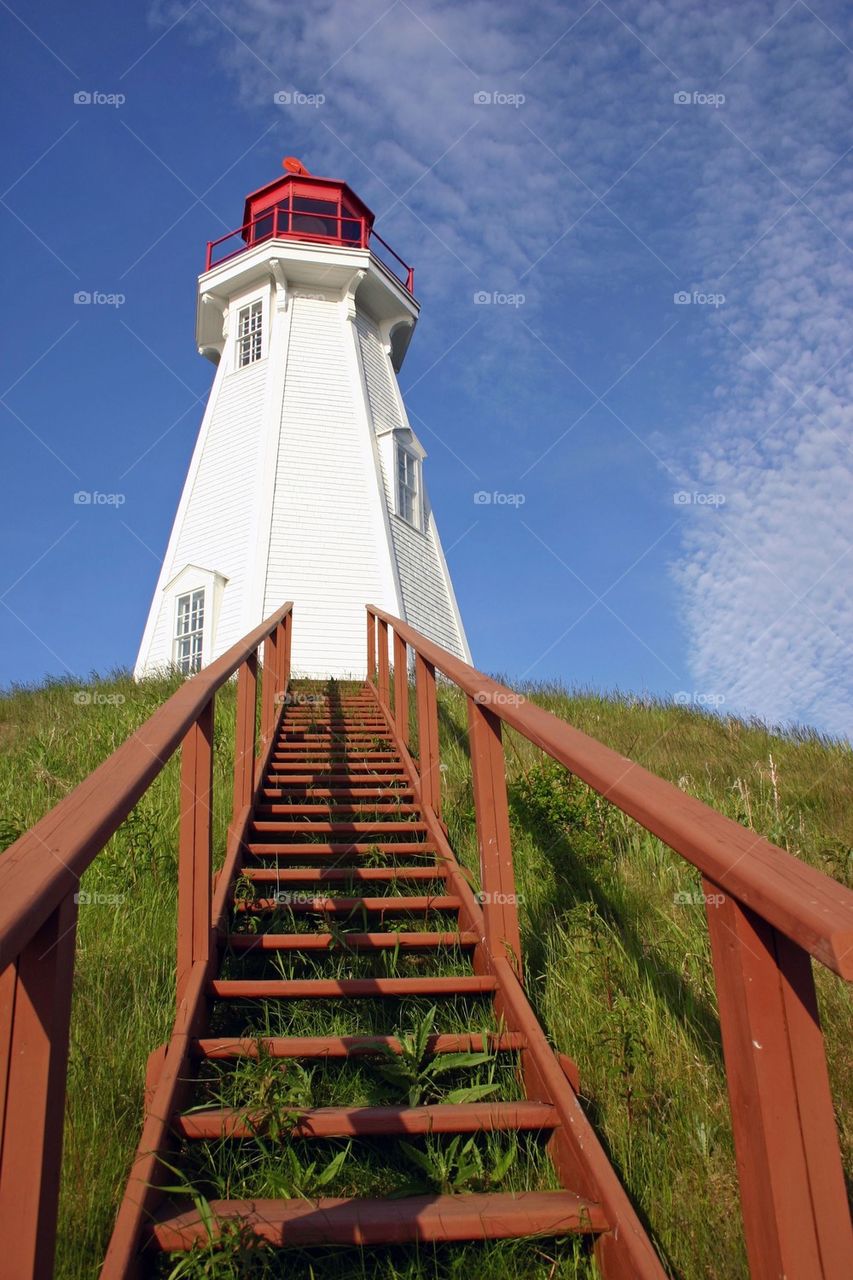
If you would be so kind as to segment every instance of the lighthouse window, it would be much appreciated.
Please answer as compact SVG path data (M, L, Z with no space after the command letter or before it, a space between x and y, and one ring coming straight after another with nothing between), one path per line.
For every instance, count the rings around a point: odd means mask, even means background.
M239 310L237 328L237 367L242 368L260 359L262 354L262 319L263 305L261 300L257 300Z
M201 589L178 597L176 615L175 662L180 671L187 676L201 669L204 620L205 591Z
M397 512L405 520L416 527L420 527L419 510L418 459L406 449L398 444L397 449Z

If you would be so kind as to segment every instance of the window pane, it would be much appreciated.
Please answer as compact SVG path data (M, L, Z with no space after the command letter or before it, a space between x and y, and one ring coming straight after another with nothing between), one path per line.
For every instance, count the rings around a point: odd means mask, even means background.
M418 484L417 459L399 445L396 452L397 460L397 512L404 519L417 527L419 523Z
M174 654L176 665L182 674L192 674L200 670L202 663L205 589L199 589L178 598L176 605L176 624Z
M243 367L261 358L262 352L262 331L263 305L261 299L239 310L237 321L237 367Z

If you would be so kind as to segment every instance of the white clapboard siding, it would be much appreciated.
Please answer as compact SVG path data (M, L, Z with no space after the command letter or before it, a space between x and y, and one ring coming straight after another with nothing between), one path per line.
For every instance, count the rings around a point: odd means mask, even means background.
M393 488L395 481L387 466L381 461L384 494L391 516L391 531L406 620L417 629L458 656L468 660L470 656L457 612L450 582L439 549L437 529L431 516L429 503L424 486L424 531L416 530L394 513L396 498ZM378 434L389 429L410 428L395 382L395 375L388 355L382 345L377 326L362 312L358 317L357 326L366 387L375 430Z
M226 578L212 652L205 655L205 663L220 655L243 635L243 596L246 584L246 547L251 519L267 361L263 359L245 369L226 373L220 384L197 469L169 565L165 566L164 585L188 564L197 564L222 574ZM161 593L157 620L145 666L158 668L173 661L174 601Z
M282 600L293 599L296 606L292 658L294 672L309 675L359 674L365 665L365 604L385 597L380 559L389 553L377 540L377 483L369 430L353 379L349 325L338 302L296 295L292 300L293 315L286 371L267 572L266 609L268 613Z
M202 662L209 663L288 599L294 602L292 665L294 676L365 676L367 602L407 619L417 628L464 659L470 655L428 501L423 531L410 527L397 513L389 434L410 431L391 360L375 321L359 301L358 284L366 272L354 272L332 287L324 273L338 271L334 249L310 251L323 265L323 276L300 286L290 273L306 270L304 246L261 250L248 271L235 259L233 291L206 292L205 277L200 283L200 322L223 315L221 344L214 324L204 330L221 359L152 605L135 672L141 676L173 661L176 596L201 584L206 591ZM253 298L263 302L263 358L240 370L235 368L237 314ZM413 323L413 315L403 310L402 322ZM268 254L276 252L282 271Z

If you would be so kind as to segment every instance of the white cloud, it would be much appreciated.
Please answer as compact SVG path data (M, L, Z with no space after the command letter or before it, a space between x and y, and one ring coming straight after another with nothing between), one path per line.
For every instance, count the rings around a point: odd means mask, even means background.
M541 256L525 287L535 304L583 276L587 282L652 270L663 291L688 283L724 290L727 304L708 320L699 371L714 368L718 385L706 405L684 405L696 426L676 444L663 433L655 446L684 475L684 488L725 493L722 509L684 508L684 542L674 564L695 687L724 694L727 706L778 720L805 718L837 732L848 731L852 699L849 506L851 459L850 306L852 287L850 159L839 159L850 142L850 53L828 26L850 43L848 15L839 3L821 6L821 23L803 3L698 5L598 4L565 36L566 28L589 7L542 0L531 5L400 0L386 14L387 0L321 0L307 11L265 0L222 0L212 7L238 40L201 4L185 21L197 39L209 40L247 106L263 107L277 87L326 92L329 109L286 116L288 146L318 172L346 173L381 216L392 243L417 248L418 266L434 297L457 301L474 288L511 288ZM725 108L672 107L676 88L726 94ZM472 96L479 88L527 95L523 109L476 107ZM533 356L515 342L517 377ZM660 471L662 502L671 494L671 476ZM611 205L595 207L584 182ZM637 333L637 355L655 334Z

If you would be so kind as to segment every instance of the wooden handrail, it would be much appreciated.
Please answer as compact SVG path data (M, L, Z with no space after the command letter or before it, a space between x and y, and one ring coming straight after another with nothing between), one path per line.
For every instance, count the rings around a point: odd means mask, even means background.
M177 959L176 982L178 1005L195 1015L213 953L212 934L219 927L222 902L212 894L213 731L216 693L238 669L233 809L225 864L236 867L256 785L255 734L258 650L264 644L263 719L265 759L271 750L278 698L287 690L292 606L289 602L178 690L104 762L0 857L0 1228L8 1274L46 1280L53 1275L79 888L81 876L180 746L181 760Z
M422 659L457 685L463 692L560 763L673 849L712 881L846 980L853 980L853 892L837 882L666 781L458 659L399 619L370 605L369 613L404 640Z
M376 697L398 741L408 703L408 646L414 650L419 752L419 797L426 817L437 818L441 798L435 671L441 672L466 696L486 954L492 971L520 970L521 959L501 728L506 723L667 844L702 873L748 1257L753 1280L777 1280L781 1274L819 1280L841 1280L849 1274L853 1240L810 955L846 979L853 977L853 894L843 886L454 657L401 620L368 605L368 668ZM389 641L394 654L393 711L388 675Z
M118 749L0 856L0 971L12 962L66 896L77 889L81 876L169 760L214 694L290 613L293 605L288 602L209 666L185 683L138 729Z

